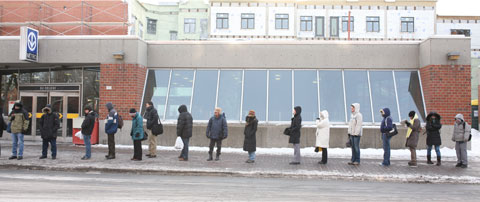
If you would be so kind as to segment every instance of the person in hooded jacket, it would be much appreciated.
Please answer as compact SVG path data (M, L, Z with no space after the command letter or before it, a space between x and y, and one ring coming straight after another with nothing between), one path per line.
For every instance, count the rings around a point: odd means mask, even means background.
M179 114L177 122L177 136L181 138L183 142L184 146L181 153L179 157L179 161L188 161L189 141L189 140L192 136L193 124L193 120L192 116L188 111L186 105L181 105L178 109Z
M388 134L393 128L393 124L392 119L390 116L390 110L389 108L385 108L380 110L381 116L382 114L383 119L381 123L380 130L382 134L382 140L384 153L383 160L384 161L380 164L383 166L390 166L390 154L391 150L390 145L391 135L389 138Z
M87 105L84 109L85 117L84 121L82 123L81 128L81 132L83 136L86 151L85 155L80 159L84 160L89 160L91 157L91 135L93 132L95 126L96 118L96 113L94 112L92 107Z
M106 105L107 109L108 109L108 113L107 117L105 121L105 133L107 134L108 144L108 153L105 157L107 158L105 159L115 159L115 136L114 136L118 129L118 116L117 112L114 108L112 103L108 102Z
M362 132L363 117L361 113L360 112L360 104L358 103L353 103L351 106L351 118L349 122L348 134L351 144L352 151L352 155L351 162L348 162L349 165L359 165L360 163L360 139L362 135L363 131Z
M214 116L210 118L206 131L206 136L210 139L209 152L209 157L206 161L212 161L213 159L213 149L216 143L217 147L217 151L215 161L221 160L220 159L222 140L228 137L228 128L226 119L225 114L221 114L221 108L215 108L214 115Z
M143 119L139 113L133 108L129 109L129 114L132 118L132 126L130 136L132 137L134 148L134 154L132 159L130 160L137 161L141 161L142 159L142 147L141 142L144 137L143 120Z
M430 112L427 116L426 129L427 137L426 141L427 147L427 164L434 164L431 160L431 151L433 146L435 147L435 151L437 156L437 166L441 166L441 156L440 149L441 141L440 130L442 126L441 122L441 118L439 114L435 112Z
M256 134L258 123L258 121L255 115L255 111L251 109L246 117L246 122L244 132L244 139L243 150L248 152L249 158L246 162L247 163L253 163L255 162L256 142Z
M302 108L300 106L296 106L293 111L294 116L291 120L290 132L289 137L289 143L293 144L294 150L294 157L292 162L290 162L290 165L297 165L301 163L300 145L301 127L302 118L301 117Z
M420 122L417 115L414 111L410 111L408 117L409 115L410 120L405 120L404 122L407 127L408 127L406 136L407 140L406 143L406 147L408 147L411 153L411 160L412 161L408 162L408 165L413 167L417 166L416 152L416 148L418 144L419 135L421 128Z
M316 120L316 128L317 126L316 133L316 145L315 143L316 148L321 148L322 155L322 159L317 163L322 164L327 164L328 158L327 148L329 147L330 126L329 119L329 115L327 110L324 110L320 112L320 118Z
M456 167L466 168L468 167L467 146L468 140L471 133L471 127L464 119L464 118L463 114L458 114L455 116L454 131L453 129L452 141L456 142L455 146L457 161Z
M12 156L8 159L10 160L14 159L21 160L23 159L24 141L24 135L27 131L29 126L28 112L23 109L23 105L20 103L15 103L11 113L9 117L9 121L11 122L11 126L12 148ZM17 148L18 150L18 157L17 154Z
M149 145L148 148L149 153L145 155L150 158L155 158L157 155L157 135L153 135L152 130L155 124L158 124L158 121L159 117L157 111L153 106L153 102L150 101L146 103L146 109L144 115L144 119L148 120L147 121L146 125L144 127L144 131L147 133L148 137L148 141Z
M56 145L57 131L60 127L60 123L58 114L53 112L51 106L52 105L47 104L42 110L43 114L39 121L39 127L43 144L42 145L42 156L40 156L40 159L44 159L47 158L47 154L49 143L51 147L52 159L56 159L57 149Z

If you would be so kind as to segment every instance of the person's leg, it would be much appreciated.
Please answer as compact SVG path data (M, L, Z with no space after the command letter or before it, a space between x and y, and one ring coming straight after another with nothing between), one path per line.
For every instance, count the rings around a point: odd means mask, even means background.
M416 165L417 164L416 157L416 148L414 147L410 147L411 155L411 161L412 165Z
M24 145L24 134L19 133L21 134L18 135L19 147L19 155L17 156L22 157L23 157Z
M141 140L134 140L134 158L138 160L142 160L142 149Z
M294 148L294 157L293 162L296 163L300 163L301 159L300 148L300 144L293 144Z
M56 138L52 138L50 141L51 148L52 158L56 158L57 154L57 151Z
M18 138L17 134L12 133L11 135L12 139L12 157L16 157L17 155L18 139Z
M249 151L249 158L251 161L255 161L256 156L255 151L251 151L250 153Z
M108 148L109 150L108 157L114 158L115 156L115 137L114 135L116 134L108 134Z
M353 163L355 160L355 155L356 157L355 152L355 148L353 142L354 142L353 137L354 136L349 136L350 142L350 144L352 152L351 162Z
M322 158L321 162L324 164L326 164L328 160L328 155L327 148L322 148Z
M86 152L85 156L87 159L91 158L91 135L84 135L84 142L86 150Z
M182 150L182 157L186 160L188 160L189 144L189 138L182 138L182 140L184 144L184 146Z
M149 144L149 154L152 156L156 156L157 154L157 136L153 135L151 130L146 130L148 136Z
M382 165L388 166L389 164L390 166L390 144L389 139L385 133L382 134L382 138L383 148L384 152Z
M220 160L220 158L219 158L221 154L222 141L224 140L220 139L218 139L216 145L217 143L216 159L214 160Z
M353 146L354 144L355 146L355 162L360 163L360 145L359 147L360 140L360 136L354 136L353 140L354 140Z
M441 164L441 156L440 149L440 145L435 145L435 150L437 157L437 164L435 165L440 166Z
M208 155L209 153L209 158L206 160L210 160L209 161L213 159L212 154L213 156L213 151L216 141L212 139L210 139L209 150Z
M460 143L458 142L456 142L455 147L457 159L457 166L462 164L461 158L461 154Z
M47 153L48 149L49 140L45 139L42 139L42 153L41 158L45 158L47 157Z
M467 142L462 143L460 144L461 152L461 159L462 165L466 166L468 165L467 150Z
M431 155L432 145L427 145L427 164L433 164L433 162L431 160Z

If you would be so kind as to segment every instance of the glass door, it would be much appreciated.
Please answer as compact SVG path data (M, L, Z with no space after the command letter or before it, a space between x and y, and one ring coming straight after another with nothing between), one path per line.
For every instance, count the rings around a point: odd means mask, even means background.
M20 100L23 104L23 108L28 112L29 126L25 135L30 136L39 136L40 138L40 133L38 124L39 120L43 114L42 109L46 106L48 98L48 94L46 93L39 93L21 92L20 95Z
M60 120L60 128L57 132L57 137L72 137L73 129L73 119L79 117L80 107L80 98L78 93L60 92L50 92L50 104L51 102L53 112L58 113Z

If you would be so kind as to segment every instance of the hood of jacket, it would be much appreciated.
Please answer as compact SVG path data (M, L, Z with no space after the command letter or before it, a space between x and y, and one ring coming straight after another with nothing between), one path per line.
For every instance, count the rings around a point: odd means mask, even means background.
M427 116L426 120L429 121L430 121L431 117L434 116L440 121L441 119L441 117L438 113L434 112L430 112Z
M464 118L463 114L457 114L455 117L455 119L459 119L463 122L464 122Z
M150 111L155 108L154 107L153 105L148 107L147 106L146 111Z
M320 115L322 119L328 119L329 118L329 114L327 110L324 110L320 112Z
M42 109L42 112L46 114L49 113L53 112L52 111L50 106L48 105Z
M14 106L14 110L15 108L15 107L19 107L19 109L23 109L23 104L21 103L15 103Z
M352 103L354 104L350 105L354 107L354 113L352 114L356 114L360 112L360 104L358 103Z
M109 101L106 105L106 106L109 112L110 111L113 109L113 104L110 102Z
M391 115L390 110L389 108L385 108L380 111L384 113L383 114L382 116L385 118L390 116Z
M300 106L296 106L294 109L296 113L295 116L300 115L302 111L302 108Z
M179 113L188 112L186 105L181 105L178 109L178 111Z

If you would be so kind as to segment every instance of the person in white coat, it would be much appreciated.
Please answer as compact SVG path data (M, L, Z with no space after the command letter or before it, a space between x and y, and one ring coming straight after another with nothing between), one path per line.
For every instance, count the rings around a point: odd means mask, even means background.
M330 127L328 111L324 110L320 112L320 119L319 117L316 121L316 128L317 126L316 133L316 142L315 147L316 145L316 151L319 151L321 147L322 156L322 160L317 163L322 164L326 164L328 159L328 156L327 149L329 146Z

